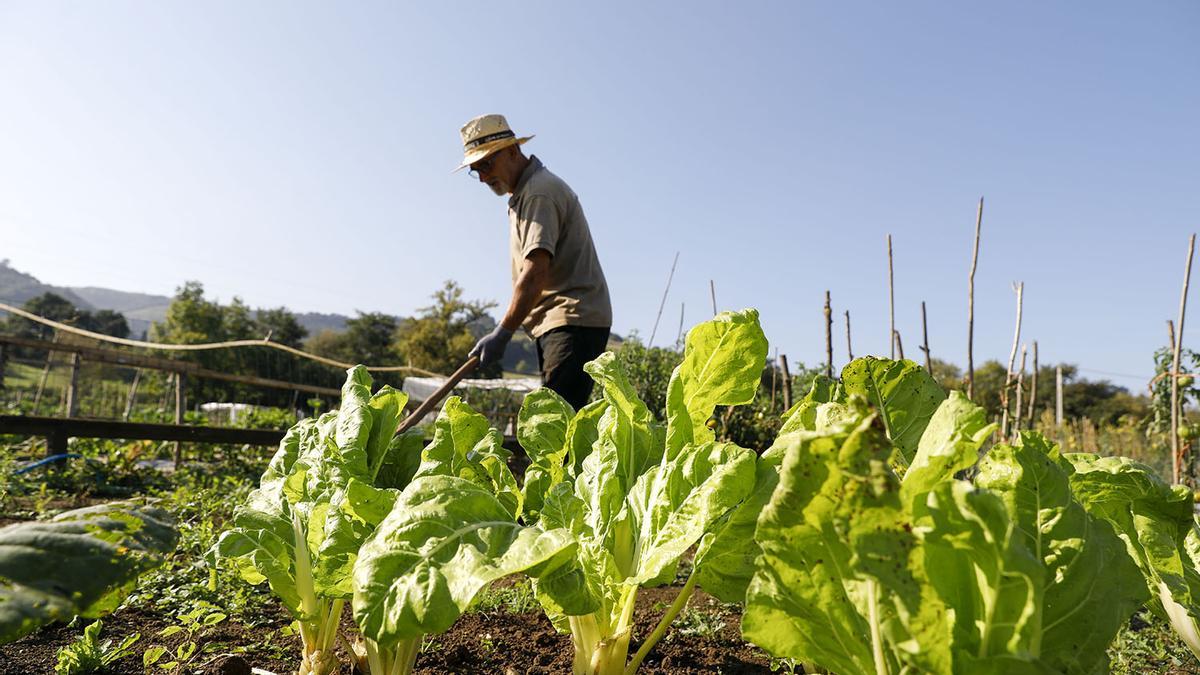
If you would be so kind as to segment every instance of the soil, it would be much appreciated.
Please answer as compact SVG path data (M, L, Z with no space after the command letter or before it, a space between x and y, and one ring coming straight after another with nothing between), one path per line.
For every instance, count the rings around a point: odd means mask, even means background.
M570 673L573 647L569 636L557 633L541 611L514 613L498 611L466 613L444 634L430 638L416 663L415 673L438 675L477 673L528 674ZM678 617L666 636L652 649L638 673L650 674L755 674L772 672L766 654L743 641L739 634L740 613L698 590L688 606L704 619L705 630L687 630ZM248 627L230 619L211 628L197 641L201 648L183 672L207 675L240 675L253 666L280 675L295 672L300 639L283 631L292 622L281 609ZM161 615L130 607L105 617L101 641L111 639L115 642L135 632L142 635L131 655L115 662L103 672L113 675L143 675L142 652L153 644L174 648L184 640L181 633L163 639L157 634L171 623ZM0 675L39 675L53 673L57 650L82 634L83 623L74 627L56 623L10 644L0 647ZM636 635L630 650L631 657L678 592L678 586L641 590L635 615ZM354 630L348 611L342 622L345 633L352 634ZM350 663L342 648L338 649L344 663Z

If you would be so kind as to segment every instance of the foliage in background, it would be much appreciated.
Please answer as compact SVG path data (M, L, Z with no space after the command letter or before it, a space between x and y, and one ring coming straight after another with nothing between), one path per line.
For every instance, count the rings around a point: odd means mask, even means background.
M497 306L495 302L463 299L463 290L455 281L449 280L432 295L433 304L419 309L417 316L402 322L395 335L395 351L402 356L406 364L437 373L450 374L460 366L475 343L486 331L482 326L494 323L487 312ZM495 377L500 375L500 364L494 364L490 368L479 371L473 377Z

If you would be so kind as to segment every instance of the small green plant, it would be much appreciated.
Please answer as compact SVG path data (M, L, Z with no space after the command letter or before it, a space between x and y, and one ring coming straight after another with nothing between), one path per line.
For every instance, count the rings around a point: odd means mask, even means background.
M158 645L152 646L143 653L143 665L148 668L154 666L172 673L184 672L184 667L200 652L199 641L210 628L224 621L228 616L209 603L201 602L193 609L181 615L174 624L160 631L159 637L168 637L181 633L185 634L183 641L177 645L174 651L164 646ZM169 655L170 660L164 662L163 658Z
M85 627L83 634L73 643L58 650L55 671L56 675L79 675L96 672L121 659L134 653L133 646L140 638L140 634L135 633L122 640L118 645L114 646L111 639L100 642L99 637L102 630L102 622L98 620Z
M706 611L687 606L681 613L677 619L672 633L668 635L668 640L673 636L697 637L706 639L715 637L727 624L720 614L710 611Z
M539 610L540 606L530 583L528 579L522 579L510 585L492 585L485 589L477 598L474 610L480 612L502 612L517 614Z

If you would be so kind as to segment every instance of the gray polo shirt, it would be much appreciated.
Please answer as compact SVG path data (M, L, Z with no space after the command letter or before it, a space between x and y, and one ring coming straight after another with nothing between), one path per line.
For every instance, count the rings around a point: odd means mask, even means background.
M608 288L579 199L567 184L548 170L536 156L531 156L529 164L523 172L509 201L510 247L513 280L515 284L526 257L537 248L552 254L548 286L522 325L535 338L554 328L563 326L612 327L612 314Z

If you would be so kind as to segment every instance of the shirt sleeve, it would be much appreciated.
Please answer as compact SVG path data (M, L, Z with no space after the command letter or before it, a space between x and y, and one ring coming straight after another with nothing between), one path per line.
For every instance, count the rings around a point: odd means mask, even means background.
M522 260L535 250L544 249L553 257L556 253L556 249L561 231L561 219L557 208L552 198L544 195L533 195L527 199L521 214L523 223L520 253Z

